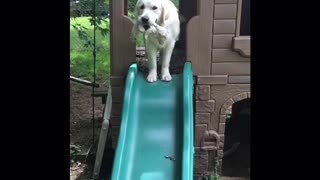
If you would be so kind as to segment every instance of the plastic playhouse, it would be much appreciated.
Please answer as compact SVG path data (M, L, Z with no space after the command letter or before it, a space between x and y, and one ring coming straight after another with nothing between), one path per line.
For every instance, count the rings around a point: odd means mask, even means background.
M250 0L180 0L179 12L186 18L186 22L181 24L181 31L180 38L175 48L175 52L184 62L176 67L172 59L172 67L179 69L170 83L159 81L152 83L147 83L143 73L139 69L136 60L136 44L129 40L132 23L126 15L126 0L111 0L110 38L111 44L111 75L109 91L107 99L103 125L101 131L94 173L96 177L99 174L105 142L109 133L112 140L112 146L115 150L115 154L112 173L112 180L174 180L181 179L186 180L199 179L204 175L209 175L220 170L224 163L224 153L228 148L225 143L229 116L233 116L236 111L234 104L250 100L250 31L248 27L250 23ZM236 145L242 146L242 141Z

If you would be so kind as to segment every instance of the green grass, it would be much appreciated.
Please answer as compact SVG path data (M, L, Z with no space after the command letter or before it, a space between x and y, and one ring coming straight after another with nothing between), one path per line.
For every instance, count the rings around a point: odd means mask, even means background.
M219 176L206 176L208 177L203 177L202 180L221 180L221 177Z
M78 31L71 25L75 25L76 23L80 24L86 28L87 28L86 33L93 39L93 28L89 21L90 17L80 17L76 18L70 18L70 59L71 68L70 66L71 75L88 80L93 81L93 47L84 47L85 41L81 40L78 35ZM96 54L96 79L98 83L102 83L109 79L110 73L110 54L109 33L105 37L98 31L96 31L96 45L97 49ZM104 22L101 27L105 27L108 25Z
M75 51L77 52L73 52L70 54L71 64L71 73L72 75L77 77L82 78L93 81L93 59L92 52L90 51L85 51L79 52ZM97 52L96 59L96 79L98 83L100 83L105 81L109 78L110 72L110 57L109 52L105 51L99 51L101 52Z
M76 18L70 18L70 65L71 63L70 69L71 75L76 77L81 78L92 81L93 79L93 47L85 47L85 41L79 38L78 32L72 25L80 24L82 26L86 28L85 32L93 39L93 25L92 27L89 21L90 17L78 17ZM96 32L96 49L97 47L96 56L96 82L101 83L108 81L110 74L110 36L108 32L106 36L102 35L98 29ZM143 39L141 33L137 38L137 46L143 46ZM109 23L103 22L101 26L104 28L109 27Z
M210 180L221 180L221 177L219 176L210 176Z
M143 36L141 33L139 33L136 39L136 43L138 47L144 47Z

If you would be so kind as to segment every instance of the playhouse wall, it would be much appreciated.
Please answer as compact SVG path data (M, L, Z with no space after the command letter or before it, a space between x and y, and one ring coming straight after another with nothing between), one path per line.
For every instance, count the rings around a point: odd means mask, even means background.
M240 8L241 0L198 0L197 15L190 19L186 27L186 50L187 60L192 61L192 65L195 83L195 146L194 171L194 179L200 179L202 176L212 174L214 170L214 158L219 157L222 162L225 123L227 114L231 111L232 104L246 98L250 98L250 51L247 39L243 43L239 41L240 46L245 45L245 54L235 49L235 39L242 39L239 35ZM113 19L111 23L111 66L112 64L110 83L111 81L113 103L111 120L110 124L112 133L112 145L115 149L119 133L125 78L129 65L135 61L135 44L129 41L129 35L132 24L123 13L123 1L111 0L111 15ZM183 9L188 9L187 7L182 5Z
M243 99L250 97L250 55L241 53L235 49L235 39L239 38L239 31L240 9L241 2L237 0L199 0L198 16L193 17L189 22L187 26L187 59L192 60L193 69L195 76L195 146L194 179L201 179L202 176L213 174L215 164L214 160L217 156L220 162L220 166L217 171L220 171L223 152L225 124L227 114L231 113L232 104ZM211 135L216 133L219 137L217 143L217 139ZM245 47L248 48L247 43Z

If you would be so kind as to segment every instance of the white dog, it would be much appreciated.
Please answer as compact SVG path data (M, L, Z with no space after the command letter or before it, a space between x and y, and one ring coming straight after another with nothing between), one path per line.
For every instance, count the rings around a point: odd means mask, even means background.
M157 68L156 57L159 50L160 50L161 60L161 80L166 81L170 81L172 78L169 71L169 66L171 57L175 43L178 39L180 31L180 23L179 18L178 11L174 4L169 0L138 0L136 4L135 11L136 18L134 24L131 34L131 39L135 39L139 31L144 33L144 40L148 59L149 73L147 77L147 81L151 82L155 82L157 79Z

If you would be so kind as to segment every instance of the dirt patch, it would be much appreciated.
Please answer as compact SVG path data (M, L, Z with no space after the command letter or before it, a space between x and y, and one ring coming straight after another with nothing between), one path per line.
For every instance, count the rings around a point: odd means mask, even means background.
M91 87L71 82L70 87L70 129L71 133L70 135L72 144L79 145L81 152L79 153L85 153L89 149L92 144L93 138L93 128L92 117L93 119L92 113L93 109L92 108L93 104L92 103L92 96L91 98L92 89ZM103 110L104 106L102 102L101 98L95 98L95 137L97 137L100 131L101 121L102 123Z
M93 120L92 111L93 113L92 105L93 107L92 98L92 87L72 82L70 82L70 138L72 147L75 147L76 151L73 155L78 155L75 157L81 157L83 158L75 159L71 158L70 167L70 180L80 180L91 179L94 162L95 158L94 156L96 149L92 150L94 151L93 156L88 156L87 159L82 155L88 152L93 143ZM95 141L97 141L99 137L100 129L102 122L103 115L104 105L101 98L97 97L96 96L95 100L95 124L94 128L95 136ZM105 176L100 179L107 179ZM107 87L101 87L105 89ZM86 159L88 161L83 161Z

